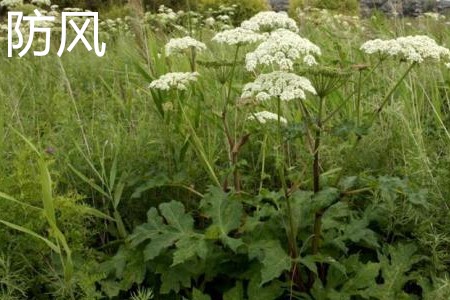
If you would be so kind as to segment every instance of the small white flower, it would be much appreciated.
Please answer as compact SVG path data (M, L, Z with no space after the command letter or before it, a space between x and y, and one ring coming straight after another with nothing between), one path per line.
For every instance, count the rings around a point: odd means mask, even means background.
M264 35L256 33L250 30L238 27L238 28L226 30L218 33L212 38L213 41L230 45L241 45L245 44L254 43L265 39Z
M437 21L441 19L445 19L446 18L445 15L442 15L438 13L432 12L425 12L423 15L428 18L429 18L433 19Z
M166 90L174 89L179 90L186 90L189 83L197 81L199 73L195 72L176 72L172 73L168 73L163 75L150 83L149 88L153 89Z
M241 28L248 29L257 32L270 32L277 29L283 28L294 32L298 32L298 28L296 23L294 19L289 18L287 14L283 12L264 11L257 14L248 20L241 23Z
M278 65L281 70L287 71L292 70L294 64L298 59L302 58L306 64L310 66L316 64L316 62L312 54L319 55L321 54L320 48L307 39L301 37L295 33L285 29L278 29L270 34L268 38L258 46L256 50L247 54L246 57L246 68L250 71L254 71L258 65L264 65L269 66Z
M310 55L306 55L303 59L303 62L308 66L312 66L317 64L316 60L315 60L314 56Z
M377 39L368 41L363 44L360 49L369 54L378 53L390 56L394 56L403 58L411 62L421 63L426 60L432 60L439 61L442 59L450 59L450 50L437 44L434 40L427 36L419 35L417 36L412 36L400 37L395 39L385 40Z
M169 102L166 102L162 104L162 108L164 112L173 111L174 107L172 102L171 101L167 101Z
M0 2L0 6L9 8L13 8L18 6L23 5L23 0L3 0Z
M39 6L49 6L51 5L51 1L49 0L32 0L31 3Z
M205 25L210 26L208 27L213 27L215 23L215 19L212 17L208 17L210 18L205 19Z
M244 86L242 95L240 96L243 98L255 97L256 100L261 102L273 98L280 97L281 100L286 101L297 99L306 99L306 91L316 95L316 91L308 79L292 73L288 73L280 71L270 73L259 75L254 82L249 83Z
M73 8L67 7L62 10L65 12L83 12L83 9L79 8Z
M445 65L449 70L450 68L450 63L446 63Z
M166 56L169 56L176 53L180 53L188 49L194 49L199 52L205 50L207 48L205 44L191 37L187 36L186 37L180 38L175 38L170 40L165 46Z
M226 22L230 21L230 17L227 15L221 15L217 16L217 18L219 21Z
M251 120L256 120L260 123L264 124L268 121L278 121L278 114L266 111L260 111L262 112L258 112L251 115L246 119ZM287 124L287 120L283 117L280 116L280 123Z

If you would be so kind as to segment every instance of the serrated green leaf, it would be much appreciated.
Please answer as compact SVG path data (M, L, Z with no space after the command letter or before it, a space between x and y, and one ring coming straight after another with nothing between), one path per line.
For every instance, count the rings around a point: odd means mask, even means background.
M182 237L181 235L175 232L171 232L167 231L163 233L156 236L148 243L143 252L144 254L144 258L146 261L151 260L158 256L159 255L166 249L172 246L176 241Z
M223 243L229 247L234 251L243 244L241 240L233 238L227 235L232 231L238 229L241 223L241 219L243 212L243 207L241 203L233 199L229 199L227 194L220 189L215 187L211 187L208 194L204 198L202 201L201 206L207 216L212 218L213 223L207 231L207 237L210 238L216 236L221 239Z
M186 213L183 204L175 201L172 201L168 203L164 203L159 206L161 212L166 222L165 224L155 208L150 209L148 213L148 222L136 228L134 232L130 237L132 246L134 247L148 240L150 240L144 249L144 257L146 261L151 260L158 256L166 249L172 246L178 241L182 239L188 239L195 235L194 230L193 232L194 222L193 217ZM188 252L182 252L177 254L177 263L182 262L179 260L186 256ZM197 252L203 254L202 250L198 250Z
M248 300L270 300L277 299L282 294L284 290L281 283L278 281L274 280L270 283L269 283L264 286L260 286L261 279L259 275L252 278L249 283L247 290Z
M338 270L343 274L346 274L346 267L332 257L319 254L315 254L317 255L308 255L297 260L302 264L305 265L309 270L313 272L317 275L318 274L317 269L317 263L326 263L330 265L331 265Z
M229 248L235 252L237 252L237 250L240 246L244 245L243 241L241 239L237 239L222 235L221 239L223 243L229 247Z
M207 244L203 238L195 237L185 237L176 242L177 248L173 255L173 262L172 266L185 262L193 257L197 256L205 260L208 251Z
M339 204L335 204L325 214L323 220L323 228L325 232L331 230L332 232L336 231L340 232L336 238L335 233L332 233L333 238L327 238L327 242L340 249L344 252L348 252L347 244L349 242L362 244L366 247L370 247L374 249L379 249L378 239L376 233L368 227L370 222L366 215L360 219L356 219L349 216L350 221L346 220L348 218L341 220L341 217L345 216L345 214L339 214L339 211L332 209ZM345 208L346 206L341 207Z
M349 176L341 179L339 183L339 186L342 191L346 191L356 187L358 183L358 177L356 176Z
M410 271L414 264L422 260L423 256L414 255L418 248L413 244L400 244L395 246L389 245L385 251L385 255L380 253L379 257L381 269L381 274L383 278L384 282L382 285L378 285L377 288L372 289L371 294L381 299L406 299L407 295L403 292L404 285L410 280L410 276L406 273Z
M320 191L314 195L312 200L313 208L316 211L329 207L336 202L339 198L340 193L338 189L329 187L322 190Z
M194 223L193 217L185 213L185 209L183 204L176 201L172 201L168 203L162 203L159 208L163 217L164 217L168 224L172 226L181 232L185 232L192 231Z
M120 288L119 284L115 281L110 280L100 281L101 289L109 298L112 298L118 296L120 292Z
M151 208L147 214L147 223L136 227L133 233L130 237L132 247L136 247L143 242L149 239L152 239L158 236L164 229L164 224L162 219L155 208Z
M223 300L244 300L244 289L241 281L238 281L234 287L226 292L223 296Z
M279 242L280 241L272 240L267 242L263 250L264 254L264 257L262 261L263 267L261 270L261 285L272 280L272 279L277 278L285 271L290 270L291 266L291 259L288 254L284 251Z
M192 275L189 269L189 265L182 264L172 267L164 267L157 271L161 276L161 280L162 282L160 290L160 294L167 294L173 291L176 293L180 292L180 288L191 288L191 277Z
M135 251L131 251L127 257L126 266L123 270L122 279L120 286L122 290L129 290L134 284L140 285L145 278L146 272L146 265L143 260L142 256L139 252Z
M312 200L313 192L305 191L296 191L291 197L291 211L293 218L292 217L294 228L297 230L301 229L306 228L312 224L313 222L314 211L313 204ZM286 205L285 204L284 211L285 209L285 214L288 213ZM298 232L293 232L296 234Z
M342 292L348 293L352 295L357 294L354 292L364 289L375 286L376 282L375 280L379 273L380 265L377 263L369 262L365 264L361 264L358 271L355 276L352 277L347 280L342 289Z
M192 296L192 300L211 300L211 297L208 295L204 294L199 290L195 288L193 290Z

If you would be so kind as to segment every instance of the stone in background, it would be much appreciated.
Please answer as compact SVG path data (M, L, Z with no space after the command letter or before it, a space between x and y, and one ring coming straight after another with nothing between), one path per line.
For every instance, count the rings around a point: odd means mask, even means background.
M391 16L417 16L425 12L431 11L438 12L445 12L450 10L450 0L361 0L360 5L361 11L361 15L365 16L369 16L374 10L378 10L383 12Z
M438 12L450 12L450 0L360 0L361 15L369 17L374 10L379 10L391 16L417 16L425 12L431 11ZM289 8L289 0L268 0L271 6L274 11L287 11Z
M276 11L287 11L289 8L289 0L269 0L269 3L273 10Z

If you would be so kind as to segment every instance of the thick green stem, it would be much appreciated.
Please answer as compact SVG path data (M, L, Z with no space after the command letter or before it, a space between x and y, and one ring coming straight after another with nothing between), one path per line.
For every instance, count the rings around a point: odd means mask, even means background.
M193 48L191 49L191 53L190 62L191 72L196 72L196 52L195 48Z
M324 99L320 96L319 104L319 108L317 120L317 126L314 143L314 150L313 173L313 190L316 195L320 190L320 147L321 139L322 119L321 121ZM315 217L314 232L314 236L312 242L313 254L317 254L319 247L320 236L321 230L321 218L323 213L324 212L320 211L316 213Z
M282 187L286 201L288 223L287 236L288 234L289 252L291 257L293 261L298 258L299 254L297 244L297 235L296 230L293 219L292 208L286 181L284 170L284 146L282 133L281 116L281 100L279 96L277 99L277 115L278 113L277 122L278 128L279 150L280 148L279 157L279 170ZM299 264L297 262L293 262L291 268L292 279L299 288L303 291L305 290L305 285L302 278L299 268Z
M238 44L235 51L233 63L228 84L227 98L226 99L225 107L229 104L231 97L232 85L234 77L234 73L236 68L238 58L239 50L240 46Z
M262 161L261 170L260 178L259 193L260 193L262 189L264 180L265 168L266 150L267 139L268 137L266 133L264 136L263 142L261 147L262 151L262 156L261 163Z
M237 163L238 165L238 149L236 149L236 144L237 142L235 137L233 138L228 125L226 118L228 105L230 101L231 97L232 87L232 83L234 78L234 74L237 62L239 50L239 45L238 45L235 52L233 64L230 75L228 83L228 88L226 97L224 105L222 112L222 118L224 129L225 134L227 139L228 145L229 156L231 167L233 170L233 179L234 187L236 192L240 192L241 189L240 184L240 177L238 168ZM226 189L226 184L224 184L224 189ZM227 178L225 181L227 182Z
M356 123L358 128L360 125L360 111L361 97L361 93L362 77L362 73L360 69L359 73L358 86L357 88L358 92L356 104L357 121Z

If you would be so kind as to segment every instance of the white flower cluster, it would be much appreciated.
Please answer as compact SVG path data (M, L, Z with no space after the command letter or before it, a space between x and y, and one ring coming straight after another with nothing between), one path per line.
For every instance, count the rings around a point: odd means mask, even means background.
M190 49L194 49L199 52L205 50L207 48L205 44L191 37L187 36L186 37L180 38L175 38L170 40L165 46L166 57L167 56L169 56L173 54L182 52L185 50Z
M99 25L101 32L116 34L119 33L124 34L126 35L131 33L129 29L130 28L131 18L127 15L124 19L120 18L114 19L107 19L103 21L100 22Z
M268 121L278 121L278 114L266 111L260 111L262 112L258 112L251 115L246 119L251 120L257 120L259 123L264 124ZM287 124L287 122L286 118L280 116L280 123Z
M316 92L310 81L306 78L292 73L288 73L280 71L259 75L254 82L249 83L244 86L242 95L240 96L243 98L255 97L256 101L263 101L278 97L284 101L288 101L296 99L305 99L306 97L305 91L316 94Z
M239 27L227 30L218 33L211 39L214 41L220 43L231 45L241 45L253 43L260 41L265 39L265 36L250 30Z
M160 18L173 21L177 19L178 17L177 13L175 13L172 9L167 7L163 5L160 5L158 9L158 17L160 17Z
M176 72L172 73L168 73L163 75L150 83L149 88L153 89L166 90L174 89L179 90L186 90L189 83L197 81L199 74L196 72Z
M258 65L265 65L269 66L278 65L281 70L292 70L295 61L303 57L303 62L309 66L317 64L313 54L317 55L321 54L320 48L308 40L291 31L284 29L278 29L270 34L270 36L265 41L260 44L254 52L251 52L246 55L246 68L250 71L254 71Z
M245 29L251 30L257 32L270 32L282 28L295 32L298 32L298 28L296 23L294 19L289 18L287 14L283 12L264 11L257 14L248 20L242 22L241 27Z
M391 56L397 56L405 59L411 62L421 63L428 59L439 61L442 59L450 60L450 50L437 44L434 40L427 36L419 35L413 36L400 37L395 39L385 40L377 39L368 41L363 44L360 49L369 54L378 53Z
M205 25L209 27L213 27L215 25L216 21L213 17L208 17L208 18L204 20Z
M79 8L76 8L66 7L62 10L65 12L83 12L83 9Z
M423 15L424 17L432 19L437 21L441 19L446 19L446 16L444 15L438 14L440 13L430 12L427 12L423 13Z
M36 5L39 6L49 6L51 5L51 1L49 0L32 0L31 3Z
M23 0L3 0L0 2L0 6L9 8L13 8L18 6L23 5Z

